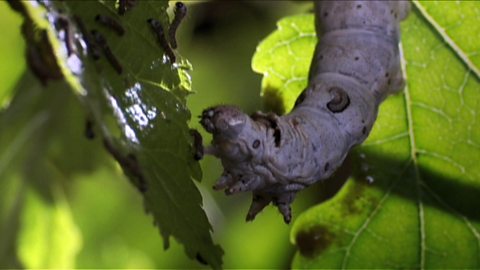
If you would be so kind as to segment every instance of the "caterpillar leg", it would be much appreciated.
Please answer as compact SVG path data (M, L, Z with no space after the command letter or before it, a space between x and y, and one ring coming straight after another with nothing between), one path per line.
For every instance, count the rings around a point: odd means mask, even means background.
M291 208L289 204L288 204L281 203L276 205L278 208L280 212L283 215L284 221L287 225L288 224L291 222L292 215L291 214Z
M266 206L270 204L271 201L271 197L256 193L253 193L252 202L250 208L246 217L246 221L253 221L258 213L260 213Z
M292 216L291 211L292 213L291 208L290 206L293 201L295 196L295 192L287 192L289 193L284 193L279 196L275 199L273 200L273 204L278 207L279 212L283 215L284 221L287 224L289 224L291 220Z
M234 183L235 183L235 179L231 176L231 174L224 172L220 178L219 178L215 184L214 183L213 189L217 190L221 190L226 188Z
M258 178L260 177L252 176L243 176L242 178L236 181L225 190L225 194L229 195L241 192L250 191L257 189L262 183L262 181Z

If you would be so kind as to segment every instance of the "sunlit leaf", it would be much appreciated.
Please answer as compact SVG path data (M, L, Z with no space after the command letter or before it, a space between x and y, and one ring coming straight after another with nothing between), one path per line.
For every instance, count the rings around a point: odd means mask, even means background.
M277 25L278 30L274 32L258 46L252 61L252 67L254 71L263 74L262 85L262 94L264 102L267 108L281 114L290 111L293 107L296 98L307 85L307 80L306 76L317 39L313 22L314 18L310 15L301 15L285 18L279 21Z
M480 217L478 209L480 194L480 130L477 119L480 111L480 83L471 63L476 63L474 56L469 63L459 54L470 55L462 48L478 48L480 41L469 38L469 44L461 43L472 34L469 26L478 24L478 19L462 22L462 16L454 15L457 35L452 33L452 38L458 46L454 49L441 33L427 19L432 19L441 26L443 20L436 21L435 14L425 20L421 12L428 12L430 7L425 10L414 8L409 17L402 25L402 39L408 85L401 94L389 97L381 106L378 119L367 141L355 150L356 160L355 173L332 199L314 207L299 216L292 229L291 240L299 248L292 264L294 268L478 268L480 259ZM297 96L284 93L287 82L294 78L303 78L306 84L307 72L288 76L282 74L292 66L303 65L308 67L310 63L303 60L305 51L313 52L314 38L309 44L297 45L300 34L285 34L281 28L260 45L261 51L272 51L271 60L258 53L253 66L262 61L270 61L261 71L265 73L263 90L275 93L264 97L276 96L284 99L284 104L292 104ZM440 4L443 14L469 14L480 8L477 3L449 2L450 7L443 7L445 3ZM314 35L313 26L299 23L306 16L285 18L280 24L299 27L294 31L305 36ZM264 82L277 73L285 77L272 86ZM289 93L299 93L305 85L288 88ZM288 56L288 47L299 45L292 53L302 58ZM436 2L428 2L432 7ZM313 24L313 14L309 20Z

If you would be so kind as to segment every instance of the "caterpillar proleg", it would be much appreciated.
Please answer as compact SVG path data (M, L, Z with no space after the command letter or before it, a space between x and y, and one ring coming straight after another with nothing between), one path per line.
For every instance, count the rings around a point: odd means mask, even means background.
M283 116L259 113L249 116L234 106L218 106L209 108L203 111L200 122L207 131L213 134L212 145L205 149L205 153L213 155L220 159L225 171L213 187L218 190L224 189L227 194L249 191L253 192L253 200L247 216L247 221L252 220L266 206L271 203L278 207L287 224L291 219L290 205L298 191L314 183L329 178L342 163L351 148L363 142L367 137L374 123L380 103L390 94L402 89L404 82L402 76L398 43L400 34L399 22L407 16L410 6L409 1L320 1L315 3L316 29L319 40L311 63L308 86L299 97L293 110L288 114Z

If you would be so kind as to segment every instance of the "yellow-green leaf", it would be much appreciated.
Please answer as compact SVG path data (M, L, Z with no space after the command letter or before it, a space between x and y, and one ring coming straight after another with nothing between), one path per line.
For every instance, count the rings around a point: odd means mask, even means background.
M51 192L54 194L54 200L49 202L45 200L34 191L30 190L25 193L26 199L22 216L22 222L17 243L19 257L24 267L32 269L44 268L54 268L71 269L75 268L75 258L81 247L81 242L80 233L74 222L68 205L61 189L57 188Z
M307 15L301 15L282 19L277 24L278 30L273 33L258 46L252 61L252 67L254 71L263 74L262 85L262 94L264 103L267 108L280 114L290 111L294 104L296 98L307 84L307 77L304 75L308 73L309 65L315 46L317 39L313 22L313 16Z

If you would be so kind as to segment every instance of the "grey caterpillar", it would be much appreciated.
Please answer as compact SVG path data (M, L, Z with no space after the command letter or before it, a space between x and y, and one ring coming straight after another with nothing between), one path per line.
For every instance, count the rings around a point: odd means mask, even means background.
M319 40L310 66L308 86L298 98L293 109L289 114L283 116L259 113L249 116L234 106L218 106L209 108L203 111L200 122L207 131L213 135L212 145L205 149L205 153L213 155L220 159L225 170L213 188L219 190L225 190L226 194L250 191L254 194L247 216L247 221L253 220L262 209L272 202L278 208L287 224L291 221L291 204L297 192L317 182L329 178L341 164L352 147L361 143L366 139L375 121L379 105L390 94L402 89L404 84L401 68L398 44L400 35L399 22L407 16L410 6L409 1L320 1L315 3L316 30Z

